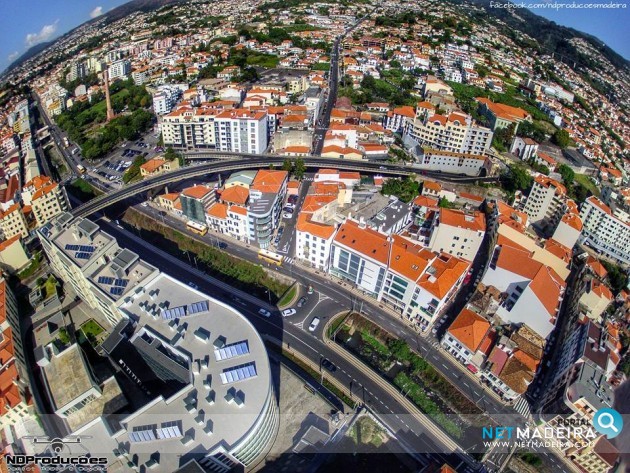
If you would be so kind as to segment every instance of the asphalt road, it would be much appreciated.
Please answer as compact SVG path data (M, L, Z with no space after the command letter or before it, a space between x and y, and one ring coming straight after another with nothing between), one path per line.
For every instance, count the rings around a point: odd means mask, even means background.
M332 376L349 389L348 393L371 408L395 434L402 444L411 451L421 453L427 462L433 461L439 464L448 463L452 465L460 465L463 461L463 454L445 453L445 449L414 415L405 410L392 395L346 359L340 356L323 342L323 327L328 318L352 305L352 300L344 299L341 294L338 299L316 292L310 296L306 304L294 316L283 318L276 309L268 319L258 314L259 307L269 306L263 301L258 301L248 294L236 290L196 270L188 264L162 252L135 235L102 218L98 222L104 230L115 237L120 245L128 248L137 253L144 259L169 273L180 280L194 283L203 291L211 296L229 303L246 316L261 334L281 340L317 365L324 359L330 360L337 368L334 373L327 372L326 376ZM316 332L310 332L307 327L315 316L320 317L321 322ZM141 210L148 211L148 207Z

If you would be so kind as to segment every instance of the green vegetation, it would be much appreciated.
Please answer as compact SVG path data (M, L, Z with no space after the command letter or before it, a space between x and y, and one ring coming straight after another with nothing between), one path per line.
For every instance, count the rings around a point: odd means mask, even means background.
M492 92L479 87L453 82L447 81L448 85L452 87L456 101L465 112L470 114L480 121L485 122L478 114L478 102L474 99L477 97L484 97L489 98L494 102L521 108L529 113L535 120L550 121L549 117L536 106L535 100L516 93L515 89L508 89L503 93Z
M369 75L365 75L361 82L361 86L358 90L353 88L351 79L345 75L341 80L339 95L348 97L356 104L363 104L375 101L387 102L396 105L415 105L418 100L410 96L411 90L413 83L409 89L404 86L409 86L409 82L401 83L400 87L393 85L382 79L376 79Z
M384 195L395 195L402 201L407 203L412 201L419 193L419 183L410 177L404 178L406 179L394 178L387 179L384 183L381 192Z
M284 294L278 302L278 306L285 306L288 304L295 298L298 288L297 284L295 284L289 288Z
M508 192L513 193L519 190L523 191L528 189L531 187L533 179L525 167L519 164L509 165L508 169L501 177L501 181L503 186Z
M322 62L315 64L310 68L313 70L319 71L323 71L328 72L330 69L330 63L328 62Z
M550 173L550 169L545 165L540 164L535 161L534 158L533 158L526 162L534 169L534 170L538 172L548 176Z
M565 129L561 129L556 131L552 137L552 142L559 146L559 147L564 148L568 147L571 141L568 131L564 130Z
M62 344L67 346L70 342L70 338L68 333L65 327L61 327L58 331L58 335L57 337Z
M166 243L160 247L180 258L182 251L196 255L196 261L200 269L205 269L208 274L233 286L249 293L263 300L267 300L267 290L270 294L272 303L276 303L279 299L288 289L290 285L276 279L265 271L261 265L254 264L231 255L219 249L205 243L192 236L186 235L144 215L130 208L125 215L124 220L135 227L146 230L144 235L145 239L153 241L162 237L176 245Z
M579 203L581 203L589 196L589 188L594 188L597 192L597 188L592 183L585 185L583 177L578 180L577 181L575 172L567 165L561 164L557 170L561 175L565 186L566 186L568 195Z
M50 275L48 279L44 280L43 278L38 279L38 284L45 294L43 299L47 299L56 295L57 293L57 287L58 283L56 279L53 275Z
M608 273L608 280L613 293L616 295L623 289L627 287L628 283L628 276L623 269L615 264L609 262L601 259L601 262L606 269Z
M173 146L168 146L165 151L164 155L163 156L166 161L171 161L178 160L179 166L184 166L185 164L185 160L184 156L180 153L176 152L172 147Z
M572 185L574 181L575 177L575 173L572 168L565 164L560 164L557 170L557 171L562 177L564 183L568 186Z
M591 179L590 177L584 174L578 174L576 173L574 178L576 183L585 188L589 192L593 195L598 196L600 195L600 190Z
M438 204L440 208L442 208L451 209L455 207L453 203L449 201L446 197L441 197Z
M42 259L42 255L41 251L37 251L33 256L30 261L28 266L18 273L17 275L20 280L24 280L30 277L38 271L41 265Z
M496 149L501 152L505 152L509 147L513 137L514 136L515 126L513 123L505 127L498 128L493 135L492 146Z
M70 186L66 186L66 190L73 195L78 199L83 202L87 202L94 197L101 194L101 191L95 188L83 178L77 178Z
M92 99L97 103L79 102L56 118L56 122L63 130L67 132L71 140L76 142L81 146L83 156L88 159L96 159L111 151L117 144L124 140L133 140L150 127L154 117L146 108L151 105L151 97L143 86L136 86L131 79L126 81L117 81L111 85L112 101L112 107L117 114L121 114L125 110L132 113L122 114L101 127L94 126L106 122L106 103L102 96Z
M518 455L519 458L526 463L534 467L538 467L542 466L543 463L541 458L535 453L529 452L525 452Z
M390 349L379 341L365 330L361 330L360 334L362 340L371 350L375 352L382 357L390 357L391 353Z
M137 155L131 165L126 171L123 176L123 180L124 184L133 182L142 179L140 168L145 162L145 158L141 155Z
M374 420L367 416L361 416L354 424L348 433L348 434L355 444L372 445L377 448L382 445L387 437L385 430L378 425Z
M463 432L461 428L447 417L440 409L438 405L432 400L428 396L421 387L416 383L404 372L399 372L394 379L394 384L417 406L426 414L442 427L454 438L461 438Z
M81 326L81 329L88 338L91 336L96 337L101 334L105 330L99 324L92 319L91 319Z

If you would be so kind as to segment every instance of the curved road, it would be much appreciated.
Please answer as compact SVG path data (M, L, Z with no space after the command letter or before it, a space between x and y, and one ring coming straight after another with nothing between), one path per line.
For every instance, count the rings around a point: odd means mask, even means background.
M270 164L281 165L287 157L270 155L251 155L247 157L237 155L241 158L207 162L181 168L149 178L97 197L84 204L73 209L72 213L76 216L85 217L107 207L112 204L162 185L212 173L250 169L267 168ZM394 164L341 160L336 158L304 157L304 163L311 168L333 168L342 170L384 174L392 176L405 176L421 172L411 166L403 166ZM463 177L425 171L423 175L453 182L466 183L481 181L487 182L497 180L493 177Z

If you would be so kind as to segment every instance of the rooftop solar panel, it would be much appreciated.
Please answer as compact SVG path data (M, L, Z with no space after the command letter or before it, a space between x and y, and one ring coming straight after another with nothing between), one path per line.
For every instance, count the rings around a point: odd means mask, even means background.
M117 279L112 283L116 286L125 287L128 285L129 281L128 279Z
M114 295L122 295L124 291L124 289L120 287L111 287L110 289L110 293Z
M193 314L203 312L205 312L209 310L209 306L208 301L203 300L205 301L201 301L193 303L188 306L188 312L189 314Z
M73 251L78 251L80 247L79 246L79 245L70 244L66 244L65 247L66 250Z
M249 349L247 341L241 341L230 345L226 345L221 348L214 350L215 356L216 361L221 361L233 358L239 356L244 355L249 353Z
M224 370L220 375L223 384L233 383L254 377L257 375L255 364L255 362L252 362L245 364Z
M111 285L115 279L111 277L101 276L98 279L98 283L101 284Z
M79 252L75 253L75 258L80 259L88 259L91 257L92 253L86 252Z

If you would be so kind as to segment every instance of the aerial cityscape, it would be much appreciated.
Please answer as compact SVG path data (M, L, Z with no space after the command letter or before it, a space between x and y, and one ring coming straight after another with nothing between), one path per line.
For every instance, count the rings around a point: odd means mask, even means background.
M81 25L55 38L52 31L26 35L27 50L0 74L0 472L252 472L601 473L630 471L630 339L630 62L595 37L552 22L523 9L497 8L482 0L352 1L135 0L109 10L97 6Z

